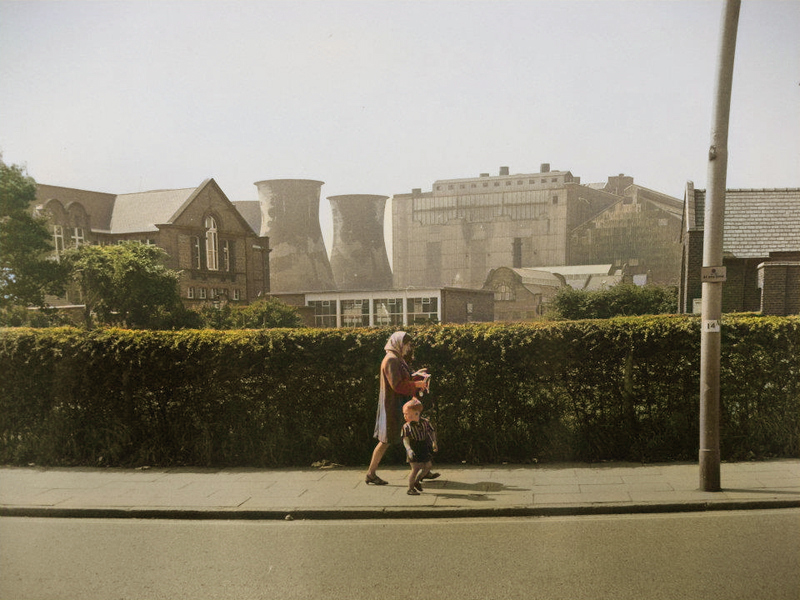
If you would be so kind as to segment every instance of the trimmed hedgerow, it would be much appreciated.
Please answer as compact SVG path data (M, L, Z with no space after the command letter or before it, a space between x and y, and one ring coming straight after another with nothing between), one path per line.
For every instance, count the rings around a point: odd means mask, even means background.
M223 331L149 331L56 329L0 329L0 461L7 464L86 465L306 466L320 459L351 466L365 464L370 457L378 388L378 369L390 329L286 329ZM659 316L531 324L438 325L409 328L416 340L414 367L428 366L433 375L431 393L423 399L440 436L440 462L508 462L579 460L694 460L698 453L700 321L695 317ZM800 455L800 319L727 315L722 323L721 446L723 459Z

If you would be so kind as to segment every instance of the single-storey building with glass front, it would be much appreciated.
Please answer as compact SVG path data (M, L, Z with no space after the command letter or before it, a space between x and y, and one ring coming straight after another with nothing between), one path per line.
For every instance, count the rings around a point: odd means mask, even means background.
M301 313L310 327L359 327L421 324L426 323L461 323L494 321L494 295L492 291L457 288L409 288L400 290L308 292L302 293L271 294L276 298L292 306L306 307Z

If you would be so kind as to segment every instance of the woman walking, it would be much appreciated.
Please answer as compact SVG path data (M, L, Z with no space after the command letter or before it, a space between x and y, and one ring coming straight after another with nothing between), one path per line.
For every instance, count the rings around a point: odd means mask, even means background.
M405 332L399 331L392 334L384 348L386 353L380 367L380 387L374 436L378 441L373 453L365 480L367 484L384 485L388 483L377 475L376 471L390 444L401 443L401 430L404 423L402 407L419 389L423 389L428 385L426 380L416 381L412 379L412 372L406 360L411 357L412 347L411 336Z

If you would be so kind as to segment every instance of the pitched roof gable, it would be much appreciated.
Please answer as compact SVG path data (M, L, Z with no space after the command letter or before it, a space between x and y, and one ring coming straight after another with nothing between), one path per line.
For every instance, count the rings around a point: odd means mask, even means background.
M119 234L141 232L154 232L158 231L156 224L170 223L199 188L185 188L173 190L157 190L145 192L124 194L118 195L115 202L109 232Z
M764 258L769 256L770 252L791 251L800 251L800 188L786 188L782 189L730 189L726 191L723 240L723 254L739 258ZM694 211L697 227L703 230L706 190L694 190Z

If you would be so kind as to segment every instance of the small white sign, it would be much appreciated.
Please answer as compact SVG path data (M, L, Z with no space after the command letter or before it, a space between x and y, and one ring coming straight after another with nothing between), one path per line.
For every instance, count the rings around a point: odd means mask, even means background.
M718 266L716 267L702 267L701 274L701 282L726 282L726 267L722 266Z
M704 320L703 323L703 331L710 333L717 333L721 331L720 322L717 320Z

